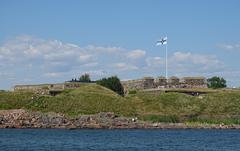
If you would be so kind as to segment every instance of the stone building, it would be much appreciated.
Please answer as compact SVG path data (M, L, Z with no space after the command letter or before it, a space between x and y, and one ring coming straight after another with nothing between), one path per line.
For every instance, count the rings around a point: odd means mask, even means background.
M186 77L182 78L183 87L188 88L207 88L207 82L206 78L202 77Z
M46 94L47 95L52 93L50 92L60 92L64 90L65 89L72 89L79 88L81 85L81 83L75 82L64 82L66 83L49 84L27 85L18 85L14 86L14 91L26 91L33 92L38 94L42 94L42 95Z
M157 78L156 78L154 82L155 83L155 87L158 88L163 88L167 86L167 79L165 77L161 76Z
M144 80L142 79L138 79L134 80L122 81L121 82L124 88L128 90L133 89L143 89L144 87Z
M177 88L179 87L180 83L180 79L178 77L174 76L173 76L169 78L168 83L168 87Z
M145 90L146 89L154 88L154 78L150 77L144 77L144 82L143 80L144 83L143 85Z
M146 77L142 79L125 81L121 81L125 90L126 91L134 89L145 89L164 88L207 88L207 83L206 78L202 77L187 77L179 78L175 76L173 76L168 79L167 79L164 77L160 77L155 79L151 77Z
M138 89L148 89L153 88L155 87L154 82L154 78L150 77L145 77L142 79L131 80L125 81L121 81L122 84L125 90Z
M145 77L142 79L123 81L121 81L122 84L124 88L125 93L128 93L129 90L153 89L162 88L207 88L207 82L206 78L202 77L184 77L180 79L180 78L174 76L167 79L164 77L159 77L155 79L152 77ZM30 85L17 85L14 87L14 91L30 91L35 93L45 95L43 94L50 95L48 94L55 95L66 89L75 89L81 87L82 83L80 82L64 82L66 83L50 84Z
M48 94L50 84L40 84L38 85L18 85L14 86L14 91L25 91L34 92L40 94Z

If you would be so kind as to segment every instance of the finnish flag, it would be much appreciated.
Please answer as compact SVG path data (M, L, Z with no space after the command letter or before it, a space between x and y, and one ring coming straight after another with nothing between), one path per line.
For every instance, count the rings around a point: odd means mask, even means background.
M165 38L161 38L161 39L157 41L156 46L163 45L167 44L167 37L163 37Z

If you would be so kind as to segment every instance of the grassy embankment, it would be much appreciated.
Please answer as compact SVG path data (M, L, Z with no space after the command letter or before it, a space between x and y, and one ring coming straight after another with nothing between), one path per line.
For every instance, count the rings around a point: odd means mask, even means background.
M63 113L69 116L76 116L82 114L93 114L101 112L113 112L119 115L129 116L135 114L134 108L132 108L133 105L127 99L120 96L108 89L98 85L94 84L83 84L79 89L71 90L66 90L60 94L56 96L37 96L30 92L0 92L0 109L17 109L21 108L35 111L48 112L54 112Z
M29 92L0 92L0 109L18 109L22 108L35 111L48 112L54 112L63 113L69 116L75 116L83 114L94 114L100 112L113 112L121 116L128 116L132 117L136 116L141 119L144 120L156 122L174 122L197 123L210 123L240 124L240 91L224 91L220 90L216 91L206 90L213 92L205 94L200 97L196 97L180 93L171 92L167 93L154 93L137 91L136 94L132 94L126 97L119 96L110 90L95 84L83 84L81 88L74 90L67 90L60 94L54 97L50 96L41 96L32 98L33 94Z

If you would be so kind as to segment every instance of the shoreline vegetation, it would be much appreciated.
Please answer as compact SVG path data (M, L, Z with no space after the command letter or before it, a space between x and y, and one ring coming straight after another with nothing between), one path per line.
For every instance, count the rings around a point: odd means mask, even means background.
M123 97L106 88L96 84L82 84L81 88L70 90L65 90L61 93L55 96L43 96L35 94L31 92L0 92L0 128L81 128L235 128L240 129L240 90L233 90L221 89L217 90L207 89L201 89L201 91L205 91L209 93L193 96L186 94L174 92L162 92L134 91Z

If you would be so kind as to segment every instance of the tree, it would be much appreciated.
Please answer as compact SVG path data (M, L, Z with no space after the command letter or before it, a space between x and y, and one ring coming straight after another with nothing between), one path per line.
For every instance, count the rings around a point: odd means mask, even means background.
M124 96L124 89L118 77L116 76L111 76L113 77L104 78L96 81L97 83L98 84L105 87L110 89L122 96Z
M208 87L211 88L217 89L218 88L225 88L226 86L226 80L225 79L221 77L222 78L215 76L214 77L207 79Z
M79 82L91 82L90 75L86 73L80 76L82 77L79 78Z

